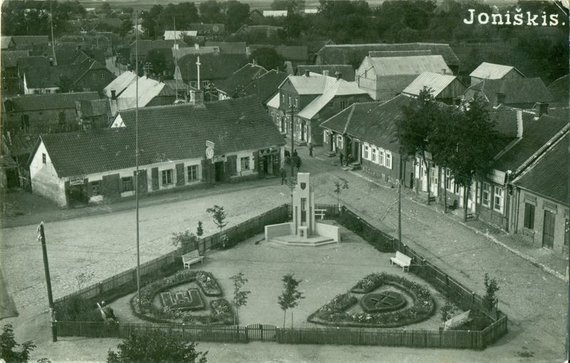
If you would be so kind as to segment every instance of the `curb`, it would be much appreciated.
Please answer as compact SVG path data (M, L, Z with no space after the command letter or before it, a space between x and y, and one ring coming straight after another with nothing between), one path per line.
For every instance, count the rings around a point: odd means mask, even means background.
M465 227L477 234L485 237L492 242L521 258L529 262L536 267L553 276L567 283L567 277L555 270L544 264L539 262L534 258L523 253L513 248L502 242L487 232L484 233L478 229L455 219L453 217L441 212L436 209L435 212L447 217L448 219ZM373 180L356 172L350 171L350 173L365 180L385 189L392 189ZM434 211L433 209L429 208L424 204L417 201L411 198L403 197L416 204L431 210Z

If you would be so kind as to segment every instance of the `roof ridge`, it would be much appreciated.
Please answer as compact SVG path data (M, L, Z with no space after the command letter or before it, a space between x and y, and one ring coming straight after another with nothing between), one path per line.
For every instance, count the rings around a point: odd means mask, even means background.
M355 104L351 105L351 110L348 116L347 122L343 131L343 134L347 132L348 128L349 125L351 120L352 120L352 116L356 107L355 108Z

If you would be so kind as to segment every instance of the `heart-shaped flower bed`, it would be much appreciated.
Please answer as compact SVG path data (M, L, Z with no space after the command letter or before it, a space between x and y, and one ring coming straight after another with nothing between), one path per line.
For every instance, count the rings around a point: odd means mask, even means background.
M435 313L435 303L428 289L403 277L382 273L368 275L357 283L349 292L337 296L318 310L309 316L308 321L319 324L342 326L367 327L398 327L418 323L427 319ZM373 291L383 286L389 286L390 290L375 292ZM354 305L359 301L360 305Z
M398 310L406 306L407 303L405 298L399 293L395 291L384 291L379 293L371 293L367 294L361 298L360 303L363 310L367 313L373 313L386 312Z

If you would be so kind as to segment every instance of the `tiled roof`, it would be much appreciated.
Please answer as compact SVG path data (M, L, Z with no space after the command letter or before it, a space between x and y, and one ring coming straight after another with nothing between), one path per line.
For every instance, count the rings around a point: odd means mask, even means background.
M34 57L19 58L17 62L19 73L25 75L27 88L42 88L59 87L60 80L57 74L52 71L49 60L47 58L39 56L32 56Z
M495 169L505 171L510 170L515 171L521 166L535 153L545 145L558 133L564 128L568 128L568 121L570 116L567 112L566 117L556 117L546 114L536 119L533 113L523 112L523 136L514 146L496 160L493 166Z
M368 93L357 86L355 82L348 82L342 79L334 79L334 81L327 84L327 88L323 90L323 94L317 97L313 100L298 113L298 116L309 120L316 116L327 104L337 96L350 95L367 95Z
M418 96L422 90L426 87L431 89L433 96L436 97L450 85L454 81L458 78L451 75L445 75L437 73L429 72L424 72L419 75L416 79L403 90L403 93Z
M5 102L7 109L11 109L15 112L25 112L46 110L55 109L75 109L75 101L86 100L93 100L99 98L97 92L78 92L76 93L60 93L48 94L32 95L18 96L7 99Z
M336 76L336 72L340 73L342 78L347 81L355 81L355 69L350 65L337 64L339 65L297 65L297 75L303 75L307 71L315 73L323 74L323 71L328 71L329 76Z
M404 43L388 44L377 43L373 44L351 44L325 45L317 54L323 64L352 64L354 59L359 59L360 61L372 51L402 51L425 50L430 50L431 54L443 56L447 64L451 66L458 66L460 61L452 49L448 44L438 43Z
M204 156L205 142L209 140L215 142L215 151L217 155L244 150L252 150L284 144L283 138L267 113L254 96L237 99L208 103L202 108L197 108L191 105L163 106L139 109L139 123L140 166L162 161L173 161L191 158L200 158ZM126 168L135 166L135 133L132 127L136 113L132 110L119 113L128 127L102 130L91 133L71 133L42 135L42 139L58 174L61 177L90 174Z
M374 68L377 76L407 75L414 74L418 75L424 72L442 73L443 70L448 74L453 74L449 68L441 55L431 55L429 56L390 57L369 58L371 64Z
M174 40L138 40L138 53L139 57L143 58L153 49L171 49L174 44ZM131 52L131 56L135 56L135 52L136 40L130 44ZM177 44L181 47L185 46L185 43L178 39Z
M246 42L228 42L210 41L206 41L204 46L214 46L219 47L221 53L230 54L246 54Z
M176 49L175 48L171 49L171 53L167 55L167 59L173 57L179 59L187 55L199 55L219 53L220 51L219 47L215 46L205 46L201 47L184 47ZM162 49L167 51L169 49Z
M42 46L47 46L49 43L49 39L47 35L42 35L38 36L11 36L16 45L16 49L31 49L35 47Z
M1 36L0 38L0 42L1 48L2 50L9 49L9 48L11 45L12 41L12 37L10 36Z
M538 102L545 102L547 103L552 101L552 96L547 88L541 79L537 78L498 79L485 79L466 90L465 99L472 99L476 94L484 96L492 105L498 104L497 95L499 93L504 94L505 98L503 104L509 105L512 104L532 104Z
M259 65L255 65L250 63L244 66L233 73L229 78L220 81L216 83L216 87L227 94L231 97L237 97L241 96L244 88L256 78L262 75L268 71Z
M243 89L243 94L248 95L256 95L261 102L265 102L278 91L279 85L287 78L288 74L277 70L271 70L256 78Z
M496 64L486 62L482 62L470 75L472 77L484 79L500 79L512 70L514 70L522 75L517 69L511 66Z
M553 97L553 101L567 105L569 104L570 96L570 87L569 76L568 74L562 77L561 77L554 81L548 86L548 90L549 90Z
M81 110L82 117L91 117L105 115L110 115L110 107L108 99L97 99L95 100L85 100L75 101L78 103Z
M29 50L2 50L2 52L0 53L2 65L2 69L16 67L17 65L18 59L28 57L29 55Z
M234 72L248 63L247 57L245 55L237 54L204 54L199 56L201 65L200 70L200 76L201 80L219 80L227 78ZM190 80L197 80L197 73L196 62L198 55L191 54L183 57L178 61L178 64L183 78L186 82Z
M300 61L304 62L308 60L308 46L294 46L280 45L275 47L276 51L280 55L286 60L296 61Z
M303 76L288 76L287 81L289 81L296 90L299 95L309 95L322 94L324 91L326 89L336 81L336 77L325 76L318 74L314 73L310 73L309 76L301 75Z
M202 35L211 34L215 35L218 34L223 34L225 31L225 25L221 23L190 23L189 25L189 29L198 31L198 35Z
M561 203L568 206L569 197L568 190L569 171L568 149L570 138L568 133L563 137L534 164L527 169L521 176L514 181L514 184Z
M107 97L111 99L111 91L114 90L116 91L116 96L120 95L129 85L135 81L136 76L135 72L127 71L122 73L104 88L104 92Z
M347 134L366 142L397 152L399 149L397 123L403 116L402 108L412 102L411 98L400 95L384 103L374 102L356 103L320 124L324 128L330 129L340 134Z
M391 51L370 51L368 55L371 57L392 57L413 56L430 55L434 55L430 49L425 49L427 50L403 50L397 51L399 50Z

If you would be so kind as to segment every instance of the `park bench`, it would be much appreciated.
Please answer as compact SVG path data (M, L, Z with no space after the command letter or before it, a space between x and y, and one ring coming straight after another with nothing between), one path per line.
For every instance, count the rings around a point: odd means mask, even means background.
M319 217L322 221L324 218L326 213L326 209L315 209L315 217Z
M203 263L204 256L200 255L198 250L193 250L193 251L182 256L183 265L185 269L188 268L193 264L199 262Z
M403 271L409 270L411 263L412 258L398 251L396 251L396 255L395 257L391 257L390 260L391 264L396 264L403 268Z

